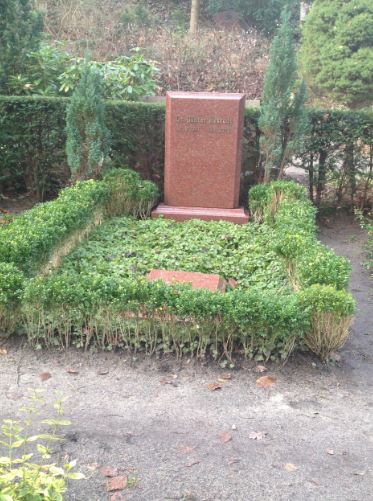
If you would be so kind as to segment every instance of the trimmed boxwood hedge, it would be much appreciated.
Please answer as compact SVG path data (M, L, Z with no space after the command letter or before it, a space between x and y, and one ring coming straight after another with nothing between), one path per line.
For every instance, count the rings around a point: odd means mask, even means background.
M0 329L3 321L7 326L13 310L18 309L26 279L37 274L55 252L59 251L74 233L81 232L86 236L87 229L91 229L105 218L113 216L112 200L122 199L122 205L115 207L115 213L147 216L159 195L153 183L142 181L137 173L129 170L117 169L114 173L109 171L102 181L90 180L76 183L73 187L65 188L54 201L37 205L0 227ZM75 244L80 241L77 237Z
M54 195L61 186L65 186L69 173L66 160L65 147L66 138L65 129L65 113L69 98L34 97L20 96L16 97L0 96L0 189L11 188L21 190L33 190L42 199L47 195ZM111 158L114 167L126 165L139 172L142 177L156 183L161 192L163 188L164 138L165 108L162 104L116 101L108 101L106 108L107 126L111 132L112 140ZM317 201L324 187L327 169L333 170L333 159L338 151L342 158L346 154L345 145L355 145L360 153L366 150L365 145L373 145L373 116L372 112L337 110L325 110L309 109L308 114L311 126L306 138L305 152L301 156L302 163L311 173L310 182L317 193ZM244 141L244 150L241 181L241 202L246 204L248 187L260 181L261 172L258 168L260 131L258 127L259 108L245 110ZM351 166L351 177L359 169Z
M69 176L65 150L66 135L65 128L65 113L69 98L13 96L0 96L0 186L16 189L34 191L41 197L55 193L60 187L65 185ZM164 141L165 106L160 104L118 101L107 101L106 106L106 116L107 126L111 132L112 146L111 156L113 167L128 165L144 178L155 182L161 192L163 188ZM258 158L258 134L257 121L259 114L258 109L248 109L245 114L245 149L243 174L254 171ZM245 175L241 191L242 198L246 198L247 186Z

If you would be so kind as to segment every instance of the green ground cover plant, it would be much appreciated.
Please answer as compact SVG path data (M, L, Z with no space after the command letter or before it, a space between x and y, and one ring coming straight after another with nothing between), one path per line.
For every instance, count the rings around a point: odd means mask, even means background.
M101 182L111 187L105 207L107 221L91 232L88 239L63 258L61 264L46 274L33 274L22 283L20 305L23 326L31 343L37 347L72 344L81 347L97 346L104 349L122 348L150 353L173 352L180 356L187 354L201 358L209 355L232 362L237 353L260 360L287 358L294 348L305 344L324 359L345 341L353 312L353 300L346 291L350 270L349 263L319 243L316 238L315 210L307 198L305 189L293 183L281 181L253 188L250 193L252 212L259 221L240 226L225 222L206 222L195 220L179 223L167 220L139 220L134 217L144 215L140 208L144 195L149 209L156 193L156 188L139 181L138 175L132 171L112 172ZM166 285L162 282L149 282L145 275L154 268L219 274L227 279L235 279L238 285L224 293L193 289L185 284Z

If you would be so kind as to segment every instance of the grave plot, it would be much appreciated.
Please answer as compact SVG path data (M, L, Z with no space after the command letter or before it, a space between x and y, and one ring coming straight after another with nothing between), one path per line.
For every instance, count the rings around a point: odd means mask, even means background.
M320 244L315 237L315 210L307 199L305 189L292 183L278 182L253 188L250 193L251 222L245 225L237 225L227 222L190 220L180 223L163 219L136 219L149 213L156 193L134 173L120 170L101 181L90 181L65 190L56 201L32 209L1 229L4 245L8 252L0 267L2 288L0 318L2 325L11 317L13 324L8 330L23 329L34 346L56 345L144 351L150 354L172 352L179 356L211 357L233 361L237 355L259 359L286 359L295 348L306 345L323 359L346 341L354 306L352 298L346 291L350 270L348 262ZM189 283L167 283L163 280L149 280L148 273L156 269L177 272L190 272L216 275L228 283L224 290L211 291L205 288L194 288Z

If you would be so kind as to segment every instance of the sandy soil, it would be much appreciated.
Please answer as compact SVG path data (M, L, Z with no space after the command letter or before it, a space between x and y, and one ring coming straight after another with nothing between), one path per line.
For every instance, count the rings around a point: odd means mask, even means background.
M34 353L19 340L0 341L9 353L0 357L0 418L14 416L28 387L44 387L49 400L55 390L62 390L69 398L65 407L67 416L73 421L66 440L55 453L78 461L78 469L86 474L86 480L72 482L65 499L83 501L112 500L194 500L198 501L255 500L312 500L365 501L373 497L373 284L362 266L364 235L352 221L344 218L322 226L320 239L351 260L353 267L351 290L358 302L358 310L350 339L341 353L341 360L326 367L309 354L296 354L285 367L267 364L269 374L277 379L270 389L257 388L255 382L259 375L253 369L255 364L247 363L230 372L231 376L218 391L210 391L206 385L216 382L228 371L211 364L203 365L188 361L135 359L123 354L45 351ZM130 477L129 486L113 498L106 490L106 479L99 471L104 466L116 467L119 475ZM42 383L39 374L48 371L52 377ZM231 438L226 444L221 438ZM68 373L73 368L77 374Z

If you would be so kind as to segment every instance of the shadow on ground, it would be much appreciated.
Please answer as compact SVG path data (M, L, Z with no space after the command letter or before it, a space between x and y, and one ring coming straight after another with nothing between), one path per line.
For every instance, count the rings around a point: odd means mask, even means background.
M351 259L353 267L351 290L358 302L358 310L350 339L341 353L341 362L327 367L311 356L298 354L285 367L269 366L268 373L277 379L269 390L256 387L257 374L250 363L234 371L219 391L209 391L207 384L217 382L227 370L186 361L134 359L122 354L69 352L34 352L15 341L5 343L9 354L1 357L1 418L13 416L28 388L43 386L50 397L56 388L69 397L65 413L74 421L59 454L76 460L88 479L70 484L66 500L92 501L111 499L106 490L106 480L99 471L102 466L112 466L131 479L130 485L115 500L194 500L198 501L255 500L321 500L356 501L372 499L373 485L373 293L371 280L362 266L364 236L352 219L340 218L322 227L319 238L338 253ZM233 438L224 444L219 436L221 432L228 432ZM39 374L47 370L52 378L41 383ZM262 440L252 438L252 432L263 432ZM67 373L73 368L78 374Z

